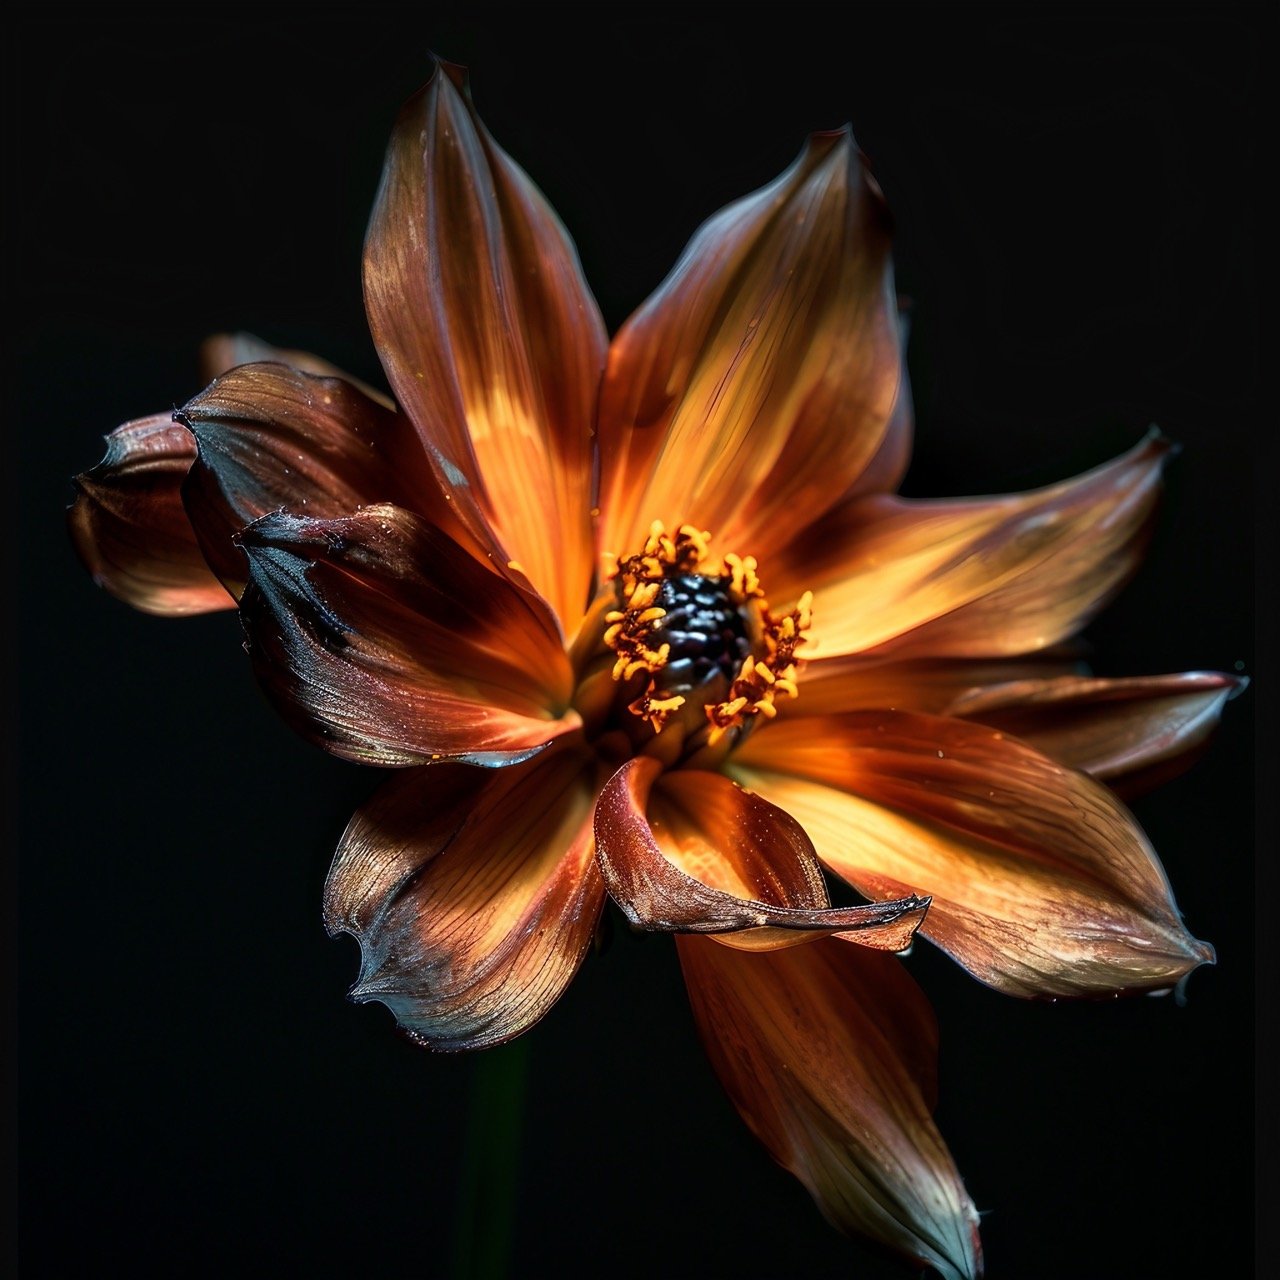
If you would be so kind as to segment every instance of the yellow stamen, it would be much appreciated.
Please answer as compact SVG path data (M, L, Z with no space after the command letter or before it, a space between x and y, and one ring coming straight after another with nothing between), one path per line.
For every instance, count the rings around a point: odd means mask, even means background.
M759 714L770 720L777 714L776 698L797 695L796 649L807 640L805 634L812 622L812 592L805 592L792 610L780 618L774 618L756 583L757 602L763 620L762 635L766 652L763 658L746 658L738 676L733 682L726 700L706 707L709 730L709 743L714 744L728 729L741 727L749 717Z
M666 697L656 696L655 684L651 680L649 686L642 696L629 704L629 710L651 724L655 732L660 732L669 718L684 704L685 698L679 694Z
M796 695L797 653L812 623L812 592L805 592L789 612L774 618L761 587L756 557L728 553L717 566L709 555L710 532L682 523L672 535L661 520L650 524L641 553L625 557L606 552L602 559L616 581L620 607L605 614L604 643L618 654L611 673L615 681L629 680L647 672L650 677L646 691L628 707L658 731L687 700L681 695L664 695L653 678L667 665L671 646L653 641L667 610L656 605L663 583L671 576L690 574L721 580L720 590L747 616L755 617L755 654L746 656L723 701L705 707L710 743L759 714L770 720L777 714L776 699Z

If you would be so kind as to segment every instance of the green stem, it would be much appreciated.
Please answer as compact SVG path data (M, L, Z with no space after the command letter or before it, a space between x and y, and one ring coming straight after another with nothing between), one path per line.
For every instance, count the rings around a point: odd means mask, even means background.
M528 1062L527 1036L478 1056L472 1084L457 1204L451 1274L452 1280L501 1280L509 1274Z

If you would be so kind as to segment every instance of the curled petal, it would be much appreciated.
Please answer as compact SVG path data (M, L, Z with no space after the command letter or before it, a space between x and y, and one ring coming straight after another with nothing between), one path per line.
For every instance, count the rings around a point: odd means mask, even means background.
M892 651L895 657L998 657L1047 648L1080 629L1129 578L1140 560L1159 490L1161 469L1170 445L1154 432L1129 453L1074 480L1024 494L932 502L880 496L850 503L818 522L779 559L779 599L809 588L815 593L811 656L825 658L874 649Z
M461 518L478 544L511 562L551 604L566 627L577 623L589 599L593 560L590 532L593 415L607 338L569 237L539 191L488 134L475 112L460 68L440 63L427 86L404 107L393 134L365 247L365 296L371 330L396 398L419 429L440 482L449 485Z
M77 497L67 513L70 533L79 556L98 584L140 610L161 615L179 615L231 608L236 603L206 561L200 541L190 523L182 498L183 484L197 456L196 442L168 412L126 423L107 436L107 453L97 467L75 478ZM322 374L341 374L332 365L302 351L280 351L250 334L213 335L201 346L200 367L206 383L235 366L250 361L275 361ZM242 573L228 579L238 595Z
M700 229L665 282L624 326L613 342L600 399L602 548L622 555L641 544L651 520L691 521L714 532L721 547L757 554L762 540L775 547L842 497L854 476L883 489L895 486L909 449L910 415L899 389L903 378L897 308L890 272L888 219L881 197L847 129L813 136L795 163L772 184L719 212Z
M1073 676L1015 680L970 690L954 698L947 713L978 721L1030 743L1052 759L1102 779L1129 794L1175 775L1189 765L1215 728L1227 700L1241 692L1247 681L1221 673L1192 672L1159 676L1115 678Z
M443 763L396 774L354 818L344 833L326 884L324 918L329 933L349 932L361 943L362 963L353 998L385 1002L412 1038L441 1050L476 1049L504 1042L526 1030L548 1011L577 971L590 942L604 901L604 889L593 858L591 777L572 753L552 752L528 763L496 771Z
M728 945L757 950L788 946L836 931L871 947L897 951L908 946L928 907L928 900L907 894L901 901L832 909L812 843L792 817L717 774L688 769L661 777L661 764L649 757L636 757L620 768L602 789L595 816L597 855L608 889L632 923L646 929L717 934Z
M896 898L908 890L931 894L932 906L921 931L982 981L1019 996L1096 996L1170 988L1197 965L1213 961L1213 948L1192 938L1183 925L1161 866L1132 816L1106 787L994 729L954 719L909 713L867 712L778 722L746 741L736 756L735 775L802 822L824 863L870 898Z
M175 415L194 435L199 456L182 491L187 512L208 562L234 593L242 592L247 570L244 555L233 543L233 535L264 514L281 509L320 518L341 516L361 506L387 501L410 505L414 494L430 488L430 478L416 448L416 437L409 422L338 378L316 376L279 363L244 364L221 376Z
M827 940L766 954L744 954L687 935L676 940L700 1035L716 1072L744 1121L777 1161L804 1184L830 1222L847 1233L869 1236L951 1280L973 1280L982 1270L977 1214L930 1114L936 1081L937 1031L927 1000L896 958Z
M181 502L181 487L195 456L195 443L190 434L167 413L128 422L106 436L107 452L100 464L75 479L77 495L66 516L75 549L98 585L139 610L160 615L185 615L234 607L235 601L207 566Z
M421 764L445 755L498 765L530 755L581 723L568 707L573 678L546 607L473 559L422 518L394 506L378 504L343 518L323 520L278 513L262 517L239 536L249 562L250 583L240 605L248 646L260 682L285 719L306 736L344 758L384 765Z

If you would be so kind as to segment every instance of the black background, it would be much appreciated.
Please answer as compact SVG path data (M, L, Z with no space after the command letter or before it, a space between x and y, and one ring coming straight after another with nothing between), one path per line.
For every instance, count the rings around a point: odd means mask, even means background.
M136 615L90 585L61 526L70 475L98 460L101 435L125 419L181 403L198 389L194 352L206 333L239 326L381 380L362 316L358 255L392 117L428 71L427 49L470 64L480 113L565 218L612 331L658 282L702 218L785 168L809 131L851 121L894 210L899 287L914 300L910 359L919 427L907 493L936 495L1021 489L1076 473L1127 449L1155 421L1182 446L1148 565L1088 635L1105 673L1254 668L1252 623L1257 294L1254 286L1259 27L1251 12L895 10L892 16L792 5L701 12L539 9L537 19L423 6L413 11L309 9L294 17L117 9L113 21L31 20L8 47L5 268L13 368L6 382L11 574L22 595L9 627L19 720L21 1225L25 1275L84 1274L111 1265L190 1273L448 1275L475 1059L428 1055L396 1037L385 1009L345 1002L357 948L322 933L319 892L335 838L376 777L307 748L276 721L251 682L233 614L169 622ZM1220 962L1191 979L1188 998L1040 1007L989 993L925 944L908 961L937 1004L942 1036L940 1123L979 1209L992 1277L1154 1277L1240 1274L1252 1252L1253 998L1253 746L1258 683L1231 706L1214 750L1186 776L1134 806L1167 867L1191 931L1216 944ZM529 1081L518 1173L513 1275L910 1275L834 1233L741 1127L698 1050L670 941L620 931L526 1043Z

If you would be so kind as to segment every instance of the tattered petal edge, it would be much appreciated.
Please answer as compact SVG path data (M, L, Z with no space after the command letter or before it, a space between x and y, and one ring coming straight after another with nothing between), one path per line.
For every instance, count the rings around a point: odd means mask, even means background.
M606 894L595 863L592 835L593 771L572 751L553 750L531 761L495 771L443 763L397 773L355 815L343 835L325 886L324 922L329 933L349 932L361 946L361 970L351 998L386 1003L408 1036L436 1050L461 1051L498 1045L524 1032L546 1014L577 972L595 932Z

